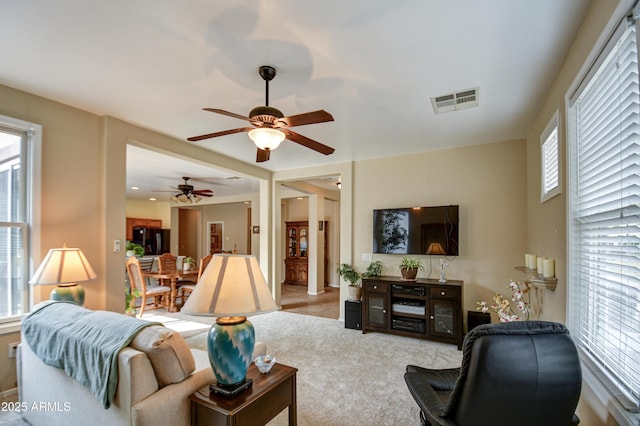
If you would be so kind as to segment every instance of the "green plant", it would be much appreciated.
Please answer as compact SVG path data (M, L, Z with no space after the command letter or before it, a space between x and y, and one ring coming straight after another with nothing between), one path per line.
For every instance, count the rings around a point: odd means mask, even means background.
M403 257L399 265L399 269L416 270L423 270L424 268L421 259L408 257Z
M192 266L193 267L197 266L196 265L195 259L191 257L187 256L188 257L185 257L183 261L183 265L186 264L188 264Z
M351 265L344 263L337 269L338 274L347 281L349 282L349 286L361 287L361 281L360 283L361 276Z
M129 288L125 288L125 312L128 314L133 313L135 314L137 310L135 307L135 305L134 301L141 296L140 291L136 288L135 288L132 293Z
M365 278L379 276L382 271L382 263L379 261L372 261L368 266L366 270L361 274L356 271L353 266L345 263L341 264L337 271L340 276L349 282L349 286L362 287L361 278Z
M128 242L126 248L127 251L134 251L134 255L137 256L143 256L145 253L144 247L141 245L136 243L130 242Z
M382 265L381 261L372 261L368 266L364 273L362 273L361 277L364 278L374 277L379 276L382 274Z

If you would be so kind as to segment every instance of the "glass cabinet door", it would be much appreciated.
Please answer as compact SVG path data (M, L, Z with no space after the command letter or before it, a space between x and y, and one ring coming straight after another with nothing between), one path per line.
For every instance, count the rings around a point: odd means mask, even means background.
M431 300L431 308L429 320L430 320L430 331L432 335L439 335L443 337L450 337L454 335L456 329L455 325L455 310L456 304L449 301L441 300Z
M386 303L386 295L377 293L369 293L367 301L367 317L368 325L382 327L386 327L386 316L387 312Z
M288 247L289 257L296 257L297 255L297 236L296 229L294 228L290 228L289 230L288 241Z
M303 257L307 257L308 242L307 237L307 229L301 227L300 230L300 239L299 243L300 247L300 256Z

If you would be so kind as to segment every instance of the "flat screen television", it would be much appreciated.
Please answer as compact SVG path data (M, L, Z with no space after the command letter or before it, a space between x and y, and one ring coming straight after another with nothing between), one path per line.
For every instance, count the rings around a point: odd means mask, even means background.
M373 253L390 254L425 255L431 243L439 243L444 250L447 256L458 256L459 252L458 240L459 228L459 208L456 204L448 206L380 209L373 210Z

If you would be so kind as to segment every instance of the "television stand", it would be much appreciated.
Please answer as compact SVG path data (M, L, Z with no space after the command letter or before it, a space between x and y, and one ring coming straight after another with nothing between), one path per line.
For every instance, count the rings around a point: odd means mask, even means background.
M463 281L449 280L444 284L435 279L418 279L414 281L407 281L399 277L385 277L363 278L363 310L362 333L374 331L454 344L461 350L464 335L463 330L462 295Z

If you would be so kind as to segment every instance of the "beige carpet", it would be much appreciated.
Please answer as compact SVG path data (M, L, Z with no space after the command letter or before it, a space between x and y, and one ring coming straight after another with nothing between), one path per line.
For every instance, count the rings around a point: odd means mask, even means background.
M413 364L434 368L446 368L460 366L462 353L455 346L378 333L363 334L357 330L346 329L341 321L280 311L251 317L256 331L256 339L267 343L268 353L276 357L277 361L297 368L298 424L303 426L364 424L371 425L419 425L419 411L405 385L403 377L406 364ZM182 333L191 347L206 350L206 334L208 327L198 322L212 322L213 318L187 316L179 313L167 314L162 313L153 318L153 314L144 317L162 322ZM286 410L271 421L270 425L287 425L287 414Z

